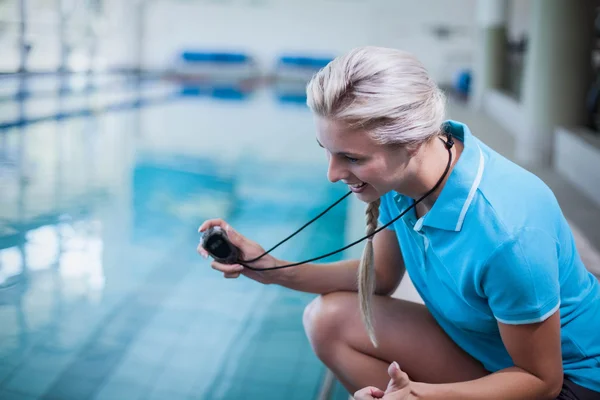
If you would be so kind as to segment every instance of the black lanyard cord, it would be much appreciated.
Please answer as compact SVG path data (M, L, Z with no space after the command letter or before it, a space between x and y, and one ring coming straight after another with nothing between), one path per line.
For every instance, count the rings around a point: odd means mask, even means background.
M290 239L311 224L352 193L351 190L343 196L329 207L288 237L261 255L253 259L240 261L237 263L249 269L256 271L266 271L287 268L319 260L341 252L363 241L372 237L377 233L386 228L403 216L414 207L438 188L448 173L452 163L452 154L451 149L454 144L451 135L447 135L447 141L443 141L449 153L449 159L444 172L434 187L396 217L370 234L343 247L335 251L313 258L304 261L278 266L266 268L260 268L252 267L247 264L258 260L268 254L276 248Z
M264 256L268 254L281 245L293 237L304 229L322 216L352 193L352 191L351 190L334 203L322 212L292 234L285 239L280 242L270 249L265 252L261 255L253 259L249 260L242 260L246 263L250 263L258 260Z

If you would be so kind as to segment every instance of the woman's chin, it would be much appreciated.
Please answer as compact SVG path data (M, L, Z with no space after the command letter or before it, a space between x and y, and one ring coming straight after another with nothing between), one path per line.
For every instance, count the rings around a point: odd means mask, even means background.
M359 200L366 203L370 203L380 198L379 194L373 187L369 186L370 187L365 188L365 190L358 193L354 193L354 196Z

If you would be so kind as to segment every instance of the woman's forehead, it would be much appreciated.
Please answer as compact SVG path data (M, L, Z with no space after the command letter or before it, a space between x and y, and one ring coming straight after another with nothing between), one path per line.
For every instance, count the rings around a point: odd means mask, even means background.
M351 129L349 126L341 121L319 117L317 120L317 139L322 146L333 152L365 152L366 148L371 148L376 146L375 142L366 131L362 130Z

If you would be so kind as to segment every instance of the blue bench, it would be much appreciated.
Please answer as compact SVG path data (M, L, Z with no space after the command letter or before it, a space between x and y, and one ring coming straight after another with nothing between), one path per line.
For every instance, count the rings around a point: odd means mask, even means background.
M318 56L285 54L277 58L275 69L273 73L273 79L275 83L280 82L294 82L302 84L307 83L314 74L330 63L333 59L333 57Z
M333 58L320 57L298 56L281 56L278 61L279 67L296 67L317 70L321 69L333 60Z
M247 63L252 61L252 59L249 55L241 53L213 52L185 51L183 51L180 57L183 62L192 64L201 63L234 64Z

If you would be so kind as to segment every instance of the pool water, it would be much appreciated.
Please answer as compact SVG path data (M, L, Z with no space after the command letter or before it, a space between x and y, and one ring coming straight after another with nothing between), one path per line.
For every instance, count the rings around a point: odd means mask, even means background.
M345 186L327 182L325 156L315 142L311 115L302 103L286 102L266 88L246 96L215 96L159 82L119 87L118 91L19 98L8 96L0 103L0 370L0 399L316 399L326 370L310 349L302 324L303 308L316 296L273 285L263 285L245 278L225 279L197 254L198 227L206 218L223 217L239 231L269 249L347 192ZM349 242L345 234L347 209L344 201L310 227L274 251L274 256L295 262L329 252ZM333 396L340 399L349 396L337 386ZM340 253L321 262L341 259Z

